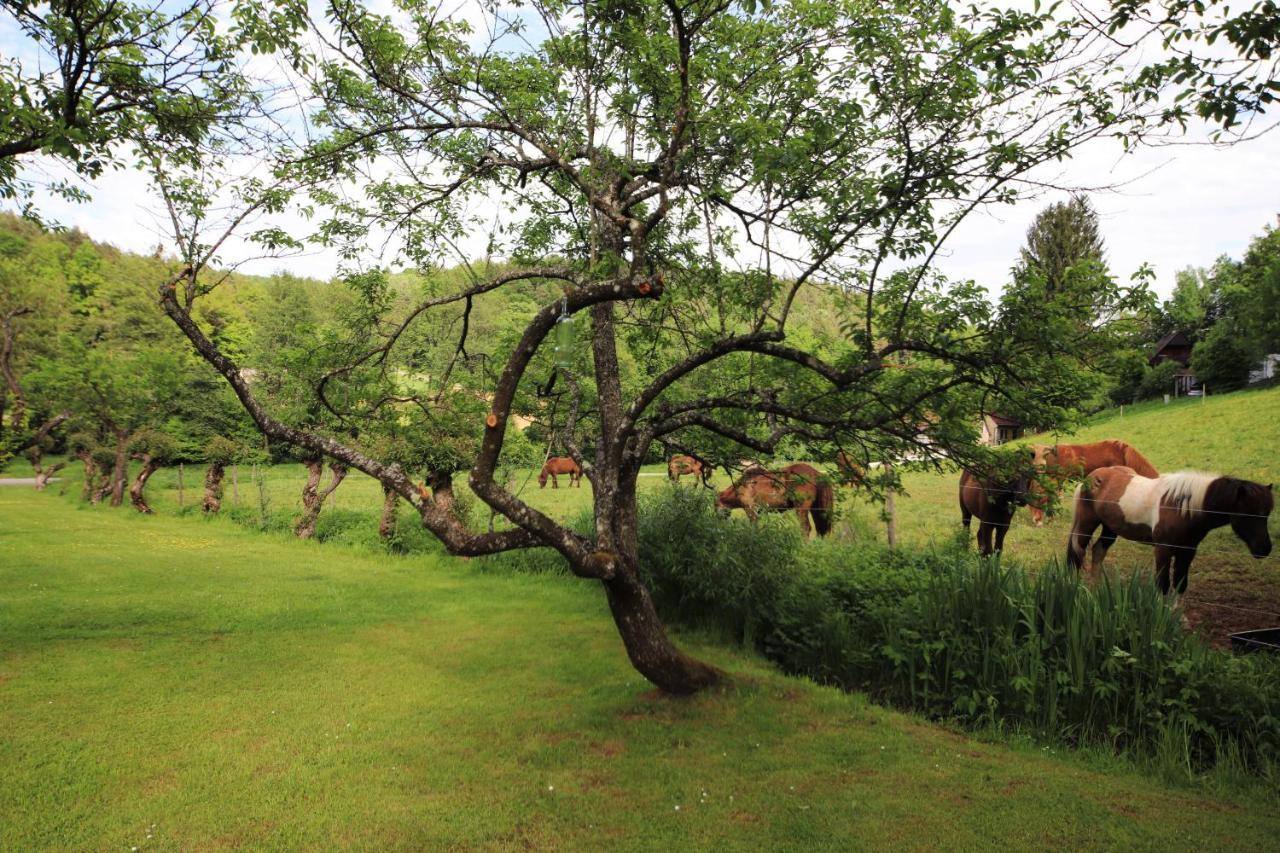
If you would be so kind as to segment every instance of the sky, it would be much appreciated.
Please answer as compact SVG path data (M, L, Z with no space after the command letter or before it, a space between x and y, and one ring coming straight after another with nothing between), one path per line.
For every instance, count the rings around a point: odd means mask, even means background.
M1206 129L1193 127L1182 143L1125 154L1117 142L1101 139L1080 148L1071 162L1049 165L1034 177L1061 185L1092 188L1111 187L1089 194L1097 210L1111 272L1124 281L1145 262L1155 270L1154 288L1162 298L1171 292L1177 271L1190 266L1206 267L1223 254L1238 258L1267 225L1277 225L1280 212L1280 130L1227 147L1205 145ZM81 205L46 197L38 203L44 218L84 231L95 239L129 251L149 253L163 240L155 199L148 194L145 176L134 171L110 172L90 187L92 201ZM1004 285L1034 216L1050 202L1066 199L1065 193L1050 193L1009 206L974 215L957 229L936 264L949 279L973 279L995 293ZM318 252L285 260L269 259L246 264L243 271L267 274L283 268L300 275L327 278L336 273L336 260L332 254ZM22 54L12 29L0 26L0 55Z

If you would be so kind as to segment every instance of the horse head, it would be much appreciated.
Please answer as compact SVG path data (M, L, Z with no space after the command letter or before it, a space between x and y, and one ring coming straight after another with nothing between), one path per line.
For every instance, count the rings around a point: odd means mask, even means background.
M727 487L718 493L716 501L716 511L722 514L727 514L732 508L741 508L742 504L738 491L739 485L735 484Z
M1232 530L1248 547L1252 556L1261 559L1271 554L1272 544L1268 529L1268 518L1274 506L1273 485L1264 486L1248 481L1239 481L1231 525Z
M547 467L544 464L544 466L538 477L538 481L541 487L545 487L548 477Z

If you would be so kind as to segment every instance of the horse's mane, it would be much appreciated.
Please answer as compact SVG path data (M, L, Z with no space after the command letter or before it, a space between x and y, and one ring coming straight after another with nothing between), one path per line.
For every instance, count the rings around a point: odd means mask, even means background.
M1159 479L1161 484L1160 505L1176 508L1184 515L1191 515L1204 509L1205 500L1210 484L1221 479L1220 475L1195 471L1181 471L1163 475Z

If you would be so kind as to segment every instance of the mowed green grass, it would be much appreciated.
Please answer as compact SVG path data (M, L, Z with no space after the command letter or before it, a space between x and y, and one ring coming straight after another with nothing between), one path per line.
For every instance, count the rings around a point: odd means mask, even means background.
M596 585L555 576L485 575L477 562L420 557L397 558L253 533L226 522L80 507L54 494L4 487L0 499L0 849L202 849L231 847L683 849L1033 848L1266 849L1280 836L1280 814L1272 798L1221 799L1196 788L1170 788L1119 765L1107 771L1045 750L985 744L845 694L780 676L752 657L683 637L686 647L734 673L734 686L687 701L657 697L627 663Z

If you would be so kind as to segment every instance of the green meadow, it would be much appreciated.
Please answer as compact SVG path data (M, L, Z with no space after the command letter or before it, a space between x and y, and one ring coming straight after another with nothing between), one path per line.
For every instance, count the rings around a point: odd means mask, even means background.
M55 493L4 487L0 505L0 848L201 849L229 847L726 849L1064 847L1084 849L1267 848L1280 833L1280 810L1263 790L1172 786L1103 756L981 741L827 688L779 675L753 656L685 635L680 642L734 674L733 686L687 701L658 697L629 667L596 586L558 576L486 573L482 563L420 555L401 557L253 532L227 521L81 507Z

